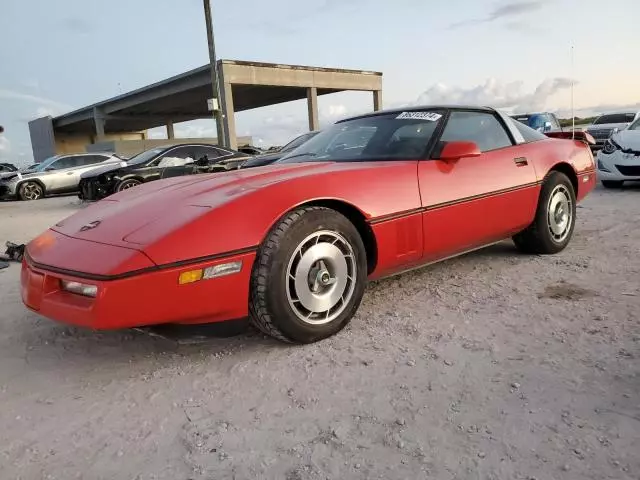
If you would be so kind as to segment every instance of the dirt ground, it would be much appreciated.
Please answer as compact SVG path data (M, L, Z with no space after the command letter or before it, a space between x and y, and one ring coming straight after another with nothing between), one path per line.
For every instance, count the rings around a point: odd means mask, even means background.
M577 229L569 248L557 256L524 256L508 242L427 268L370 285L360 311L347 329L334 338L309 346L286 346L249 331L229 339L218 336L194 337L178 331L169 340L134 331L98 333L59 325L25 310L19 296L19 264L0 271L0 479L291 479L640 479L640 237L640 188L619 191L597 190L579 207ZM0 240L26 241L80 206L72 196L27 203L0 203Z

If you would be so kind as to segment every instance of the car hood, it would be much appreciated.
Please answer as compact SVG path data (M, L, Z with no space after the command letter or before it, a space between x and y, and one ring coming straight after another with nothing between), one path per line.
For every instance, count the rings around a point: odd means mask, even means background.
M621 130L627 127L631 123L611 123L609 124L604 124L590 125L585 129L588 131L603 129L612 129L617 128Z
M618 132L611 137L618 145L624 149L629 149L633 150L640 151L640 130L624 130L619 132Z
M312 163L285 164L264 168L259 167L251 169L173 178L151 182L113 195L89 206L55 225L52 229L66 236L107 244L142 250L147 245L191 222L213 209L221 207L237 198L276 183L337 168L350 168L345 164L310 162Z
M21 179L39 178L47 176L55 172L32 172L28 173L20 172L10 172L4 176L0 176L0 182L5 182L16 181L18 178Z
M13 172L4 172L0 173L0 181L4 180L8 180L14 178L12 177L17 177L19 172L15 171L11 171Z
M268 154L264 154L249 158L249 159L242 163L240 168L249 168L266 165L270 164L280 159L284 154L280 152L276 152Z

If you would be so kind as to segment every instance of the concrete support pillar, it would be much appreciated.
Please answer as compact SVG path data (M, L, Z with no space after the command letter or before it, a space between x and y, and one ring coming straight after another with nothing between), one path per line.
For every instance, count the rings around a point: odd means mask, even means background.
M373 93L373 107L374 111L378 111L382 109L382 90L375 90L371 93Z
M100 141L104 140L105 132L104 126L105 122L103 114L97 108L93 108L93 118L95 127L96 137L96 141Z
M308 120L309 118L309 130L314 131L319 129L319 115L318 111L317 90L315 87L307 88Z
M172 121L167 121L166 126L167 135L168 139L174 139L175 137L174 130L174 126Z
M232 149L237 149L237 142L233 96L232 85L224 80L222 76L221 83L221 94L222 98L220 104L222 111L223 122L224 126L223 130L225 139L225 144ZM220 139L217 144L221 144Z

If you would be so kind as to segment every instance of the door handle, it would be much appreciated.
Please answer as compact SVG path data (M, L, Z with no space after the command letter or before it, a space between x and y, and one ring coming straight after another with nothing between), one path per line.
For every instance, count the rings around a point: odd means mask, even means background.
M519 166L524 166L528 165L528 162L526 157L517 157L513 159L516 165Z
M67 175L73 175L74 172L67 172Z

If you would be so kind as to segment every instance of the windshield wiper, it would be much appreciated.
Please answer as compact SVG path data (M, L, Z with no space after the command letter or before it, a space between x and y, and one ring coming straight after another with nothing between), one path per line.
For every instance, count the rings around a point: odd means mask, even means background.
M290 156L285 157L281 160L287 160L303 156L315 157L318 154L311 152L305 152L307 153L302 153Z

